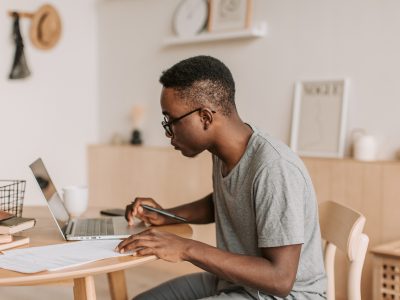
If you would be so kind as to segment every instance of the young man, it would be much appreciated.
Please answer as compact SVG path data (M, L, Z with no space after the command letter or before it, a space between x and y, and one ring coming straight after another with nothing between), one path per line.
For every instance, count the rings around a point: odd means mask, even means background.
M324 299L326 286L322 255L317 203L310 178L302 162L286 145L260 132L254 127L240 120L234 101L235 85L230 71L221 61L208 56L198 56L181 61L163 73L160 79L162 84L161 105L164 118L162 125L173 146L185 156L193 157L206 150L213 154L213 193L197 201L167 210L185 218L191 223L201 224L216 222L217 247L152 229L130 237L119 244L118 248L121 252L137 248L137 255L153 254L162 259L173 262L189 261L207 272L180 277L163 284L134 298L137 299L280 299ZM131 224L134 216L154 225L171 224L175 220L144 209L141 204L162 208L151 198L137 198L126 210L126 217Z

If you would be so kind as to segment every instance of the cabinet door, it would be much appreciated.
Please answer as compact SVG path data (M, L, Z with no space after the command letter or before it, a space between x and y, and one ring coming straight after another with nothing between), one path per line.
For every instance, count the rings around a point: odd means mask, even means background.
M89 202L91 206L104 207L124 207L137 197L152 197L165 208L199 199L212 191L212 168L211 155L205 152L195 158L186 158L179 152L169 148L136 146L97 146L88 146Z

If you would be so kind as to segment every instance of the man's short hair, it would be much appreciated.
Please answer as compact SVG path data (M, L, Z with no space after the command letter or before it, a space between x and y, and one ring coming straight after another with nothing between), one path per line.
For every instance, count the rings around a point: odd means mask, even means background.
M162 85L166 88L173 88L177 92L179 97L185 101L188 105L194 109L201 107L206 107L212 105L211 109L216 109L224 115L229 116L232 111L236 110L235 101L235 84L230 70L219 60L210 56L196 56L181 61L174 65L170 68L163 72L159 80Z

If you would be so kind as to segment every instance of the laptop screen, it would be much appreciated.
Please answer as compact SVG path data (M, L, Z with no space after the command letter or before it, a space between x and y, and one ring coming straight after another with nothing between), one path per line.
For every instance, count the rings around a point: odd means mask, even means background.
M33 162L30 166L31 169L42 192L44 196L47 201L48 206L62 233L67 224L69 219L69 216L61 198L58 193L48 173L42 160L40 158Z

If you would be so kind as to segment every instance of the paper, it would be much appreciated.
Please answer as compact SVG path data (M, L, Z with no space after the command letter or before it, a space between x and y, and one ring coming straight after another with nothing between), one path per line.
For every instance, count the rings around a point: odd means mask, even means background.
M99 240L97 241L89 241L71 242L60 244L46 246L25 248L5 251L4 255L0 255L0 268L6 269L23 273L34 273L47 270L50 271L58 270L63 268L75 266L107 258L132 255L132 251L123 254L113 251L122 240Z

